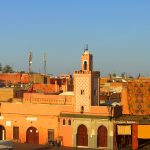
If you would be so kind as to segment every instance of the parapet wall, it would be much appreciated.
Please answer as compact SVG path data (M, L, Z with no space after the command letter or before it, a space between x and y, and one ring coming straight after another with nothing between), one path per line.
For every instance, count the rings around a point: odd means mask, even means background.
M74 74L87 74L98 75L99 77L100 73L99 71L86 71L80 70L78 71L74 71Z
M110 107L104 106L91 106L90 108L90 112L91 114L95 114L103 116L111 116L111 114L109 108Z
M4 73L0 74L0 80L4 81L6 83L11 83L16 84L21 82L21 74L19 73Z
M72 105L73 103L74 96L70 96L58 95L49 95L37 93L24 93L23 100L24 103L28 103L41 104L46 104L61 105Z

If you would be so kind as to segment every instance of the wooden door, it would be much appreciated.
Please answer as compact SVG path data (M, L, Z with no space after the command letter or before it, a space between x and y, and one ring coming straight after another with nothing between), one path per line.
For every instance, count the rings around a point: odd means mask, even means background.
M82 125L81 124L78 128L77 133L77 146L88 146L88 137L87 130L86 126Z
M19 127L15 126L13 128L13 138L14 140L18 140L19 138Z
M54 129L48 129L48 142L53 141L54 141Z
M100 126L98 129L97 142L97 146L100 147L107 147L107 128L103 126Z
M39 144L39 134L38 130L34 127L29 127L31 128L28 128L26 135L26 139L27 143L38 144Z

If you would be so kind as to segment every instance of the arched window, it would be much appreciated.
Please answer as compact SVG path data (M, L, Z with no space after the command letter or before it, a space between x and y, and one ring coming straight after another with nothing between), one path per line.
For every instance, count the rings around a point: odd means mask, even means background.
M84 70L87 70L87 61L84 61Z
M84 90L82 88L81 93L81 95L84 95Z
M83 113L84 111L84 106L81 106L81 111L79 112Z
M71 125L71 120L69 118L68 123L68 125Z
M65 119L63 119L63 125L67 124L66 123Z

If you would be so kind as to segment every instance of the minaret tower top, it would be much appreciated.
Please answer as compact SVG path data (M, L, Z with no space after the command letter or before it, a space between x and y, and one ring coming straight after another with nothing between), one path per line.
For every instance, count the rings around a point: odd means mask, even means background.
M86 49L85 47L84 52L81 57L81 67L82 71L93 71L93 55L89 53L91 52L88 51L88 45L86 45Z

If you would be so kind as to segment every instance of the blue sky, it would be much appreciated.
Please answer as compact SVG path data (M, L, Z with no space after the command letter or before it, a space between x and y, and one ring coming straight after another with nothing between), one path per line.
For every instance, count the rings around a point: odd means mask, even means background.
M109 73L115 73L119 74L123 72L136 76L140 73L144 75L150 75L150 1L148 0L101 0L20 0L0 0L0 62L3 65L9 64L16 70L28 70L28 55L31 50L33 54L33 71L43 72L43 54L46 53L48 58L47 63L47 72L56 75L66 73L71 73L75 70L80 70L80 58L86 44L88 44L90 52L94 54L94 69L101 71L101 75L106 75Z

